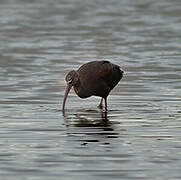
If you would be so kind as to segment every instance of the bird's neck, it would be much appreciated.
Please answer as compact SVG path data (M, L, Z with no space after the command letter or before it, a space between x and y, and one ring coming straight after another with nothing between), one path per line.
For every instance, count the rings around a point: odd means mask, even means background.
M74 88L77 92L76 91L76 94L79 90L80 92L81 86L80 78L73 86Z
M73 86L74 88L75 93L80 97L83 98L89 97L90 96L86 94L84 89L82 85L80 79L78 83L77 83Z

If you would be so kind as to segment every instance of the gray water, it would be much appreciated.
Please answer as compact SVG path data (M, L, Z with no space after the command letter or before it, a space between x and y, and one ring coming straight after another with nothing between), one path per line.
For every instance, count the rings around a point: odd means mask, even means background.
M181 179L181 68L181 0L120 0L67 0L62 1L54 0L50 1L46 0L29 1L17 0L1 0L0 5L0 179L5 180L57 180L61 179L70 180L84 179L88 180L133 179ZM123 79L111 93L108 99L108 111L107 115L97 108L100 98L94 97L87 99L79 99L72 90L67 100L65 117L62 115L61 108L65 87L65 76L71 69L76 69L83 64L90 61L108 59L113 63L120 65L125 72Z

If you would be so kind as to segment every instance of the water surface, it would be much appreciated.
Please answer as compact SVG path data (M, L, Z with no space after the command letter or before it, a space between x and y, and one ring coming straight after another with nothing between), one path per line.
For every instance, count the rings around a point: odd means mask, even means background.
M116 1L101 0L97 1L81 0L58 1L38 0L39 1L5 0L0 2L0 173L1 179L11 179L15 180L24 179L49 180L68 179L140 179L181 179L180 167L181 163L181 111L180 107L181 97L181 50L180 46L181 38L181 4L179 0L151 1L139 0L134 2L130 0ZM125 73L124 77L117 87L112 91L108 99L108 114L103 113L97 108L100 98L94 97L87 99L79 99L72 90L66 104L66 114L62 115L61 108L65 87L64 77L71 69L76 69L82 64L90 61L108 59L112 62L121 66Z

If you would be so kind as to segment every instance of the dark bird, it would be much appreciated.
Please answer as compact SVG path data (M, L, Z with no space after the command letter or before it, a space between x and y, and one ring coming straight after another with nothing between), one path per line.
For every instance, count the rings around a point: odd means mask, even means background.
M102 97L98 108L102 108L103 98L105 101L105 109L107 112L107 97L112 89L116 86L123 76L123 72L118 65L113 64L108 61L93 61L85 64L80 67L77 71L73 70L71 71L67 74L65 79L67 83L67 86L63 102L62 110L64 113L65 104L68 94L72 86L73 86L75 93L81 98L87 98L91 96L97 96Z

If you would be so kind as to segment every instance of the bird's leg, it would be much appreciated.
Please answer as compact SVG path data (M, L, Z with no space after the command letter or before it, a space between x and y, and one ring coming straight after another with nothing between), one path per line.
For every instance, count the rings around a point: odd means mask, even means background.
M103 107L102 102L103 104L103 98L101 98L100 105L99 103L98 108L102 109Z
M105 111L107 111L107 98L108 97L104 98L105 102Z

